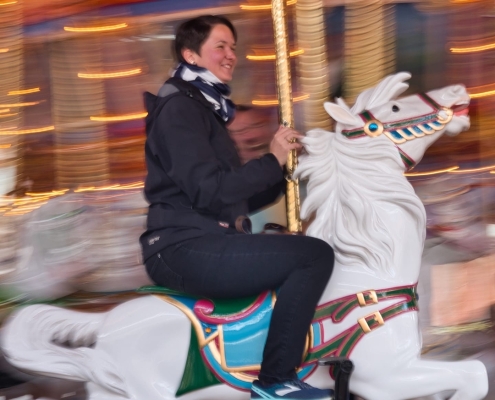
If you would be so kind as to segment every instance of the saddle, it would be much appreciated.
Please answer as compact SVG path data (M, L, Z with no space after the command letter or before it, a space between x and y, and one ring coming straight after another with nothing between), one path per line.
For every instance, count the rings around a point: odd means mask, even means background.
M253 380L257 377L260 367L264 345L266 340L274 304L276 300L276 292L267 291L255 296L243 298L224 300L215 300L196 297L160 286L146 286L138 289L138 292L158 295L165 301L179 308L190 320L192 327L188 356L181 384L176 395L180 395L206 386L225 382L241 390L249 391ZM307 342L307 349L320 344L322 335L320 331L320 325L316 323L311 327ZM302 380L316 368L316 363L304 367L297 373Z
M139 288L138 292L158 295L165 301L179 308L191 321L191 337L188 355L182 381L176 396L204 387L221 383L226 383L238 389L248 391L260 368L261 358L276 297L276 292L265 292L257 296L233 300L213 300L194 297L167 288L155 286L148 286ZM418 310L416 284L365 291L345 296L320 305L316 309L309 331L302 366L298 371L299 378L303 379L313 372L320 360L329 357L349 357L356 344L367 334L384 325L386 321L405 312ZM353 309L371 306L383 301L393 299L397 301L393 304L357 319L357 323L332 338L324 339L322 321L329 318L334 323L340 323ZM333 367L329 371L333 377Z

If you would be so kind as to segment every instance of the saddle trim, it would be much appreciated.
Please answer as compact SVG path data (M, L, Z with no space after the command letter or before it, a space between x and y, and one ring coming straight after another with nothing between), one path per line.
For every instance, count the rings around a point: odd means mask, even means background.
M206 346L217 338L219 334L218 330L207 337L206 337L199 321L196 314L190 309L182 303L167 295L156 294L153 295L168 303L176 307L186 315L190 321L194 328L196 332L199 344L200 350Z
M211 300L205 299L201 299L196 302L193 309L197 317L203 322L210 324L219 324L235 322L240 320L257 310L269 295L271 291L266 291L257 297L255 301L247 307L234 314L224 315L214 314L215 304ZM272 295L272 306L274 305L275 299L274 295Z

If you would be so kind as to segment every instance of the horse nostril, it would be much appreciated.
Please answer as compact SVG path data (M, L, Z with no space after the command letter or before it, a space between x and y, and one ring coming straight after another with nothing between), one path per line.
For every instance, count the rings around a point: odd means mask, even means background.
M397 105L393 105L392 110L394 112L398 112L399 111L399 107Z

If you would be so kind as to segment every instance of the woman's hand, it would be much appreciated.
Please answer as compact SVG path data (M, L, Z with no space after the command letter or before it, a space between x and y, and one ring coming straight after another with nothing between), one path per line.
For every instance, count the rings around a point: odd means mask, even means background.
M289 127L280 126L278 130L275 134L270 144L270 152L275 155L280 165L281 166L285 165L287 161L288 155L291 150L297 149L301 149L302 145L296 141L303 137L301 134Z

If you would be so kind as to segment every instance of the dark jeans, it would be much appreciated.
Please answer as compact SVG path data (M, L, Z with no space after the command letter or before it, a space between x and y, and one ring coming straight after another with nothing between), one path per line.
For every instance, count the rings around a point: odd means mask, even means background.
M305 339L317 304L332 272L334 261L333 249L324 241L310 237L290 235L227 235L210 234L170 247L150 258L146 263L147 271L153 281L160 285L195 295L213 298L232 298L250 296L269 290L280 288L272 316L259 377L262 382L273 383L295 378L295 369L300 365L305 343Z

